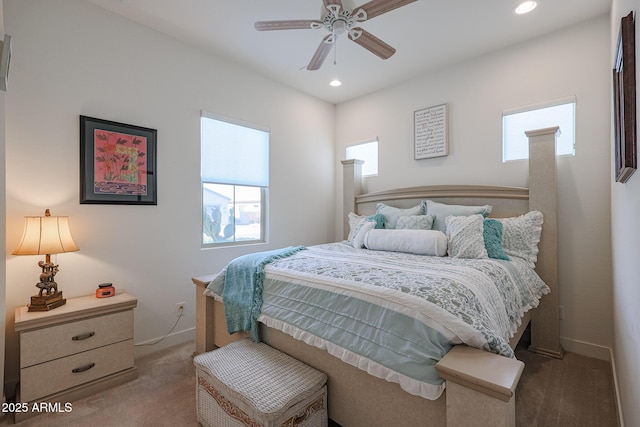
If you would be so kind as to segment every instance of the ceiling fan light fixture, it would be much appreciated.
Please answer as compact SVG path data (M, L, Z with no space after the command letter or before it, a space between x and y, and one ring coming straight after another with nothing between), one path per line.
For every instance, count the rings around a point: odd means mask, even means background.
M520 15L522 15L528 13L532 11L538 6L538 1L528 0L527 1L523 1L519 3L517 7L514 9L514 13Z
M342 83L341 81L337 79L333 79L329 84L333 87L338 87L342 85Z
M339 35L344 33L348 28L347 22L341 19L337 19L337 20L333 22L332 28L334 33Z

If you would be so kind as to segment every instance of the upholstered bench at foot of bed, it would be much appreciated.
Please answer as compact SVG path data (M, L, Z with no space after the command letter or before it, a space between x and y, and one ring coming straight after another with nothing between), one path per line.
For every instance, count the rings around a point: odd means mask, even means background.
M520 361L462 345L457 345L435 365L438 372L447 382L446 390L447 426L463 427L467 426L490 425L494 427L515 427L515 391L525 365Z
M269 427L274 426L326 427L328 423L327 402L326 375L291 357L262 343L255 344L246 338L207 353L200 354L193 359L196 369L196 393L197 419L203 426L229 427L260 426Z

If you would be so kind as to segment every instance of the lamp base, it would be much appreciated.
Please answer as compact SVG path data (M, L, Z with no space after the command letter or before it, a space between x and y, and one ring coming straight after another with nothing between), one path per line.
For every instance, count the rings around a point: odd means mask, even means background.
M37 311L48 311L56 308L66 304L66 299L63 298L62 291L57 291L53 293L48 295L36 295L31 297L31 303L28 307L28 312Z

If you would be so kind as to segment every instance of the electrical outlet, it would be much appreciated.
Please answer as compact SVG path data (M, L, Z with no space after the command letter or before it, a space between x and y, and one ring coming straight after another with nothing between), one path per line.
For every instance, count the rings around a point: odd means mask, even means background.
M559 306L559 318L560 320L564 320L565 314L564 310L564 306Z
M183 315L185 310L186 304L185 302L177 302L176 305L176 317Z

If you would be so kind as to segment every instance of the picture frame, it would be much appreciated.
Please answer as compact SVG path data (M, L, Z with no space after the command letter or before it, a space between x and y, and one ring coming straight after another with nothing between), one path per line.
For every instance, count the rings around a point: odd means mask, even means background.
M448 108L447 104L442 104L415 111L414 112L414 159L417 160L444 156L448 156Z
M614 121L615 167L615 182L626 183L637 168L637 143L636 120L636 78L635 55L635 25L633 11L621 19L620 30L617 45L613 73Z
M8 88L9 71L11 59L12 52L11 41L11 36L5 33L3 41L0 41L0 90L6 92Z
M157 130L149 128L80 115L80 204L89 204L157 205Z

